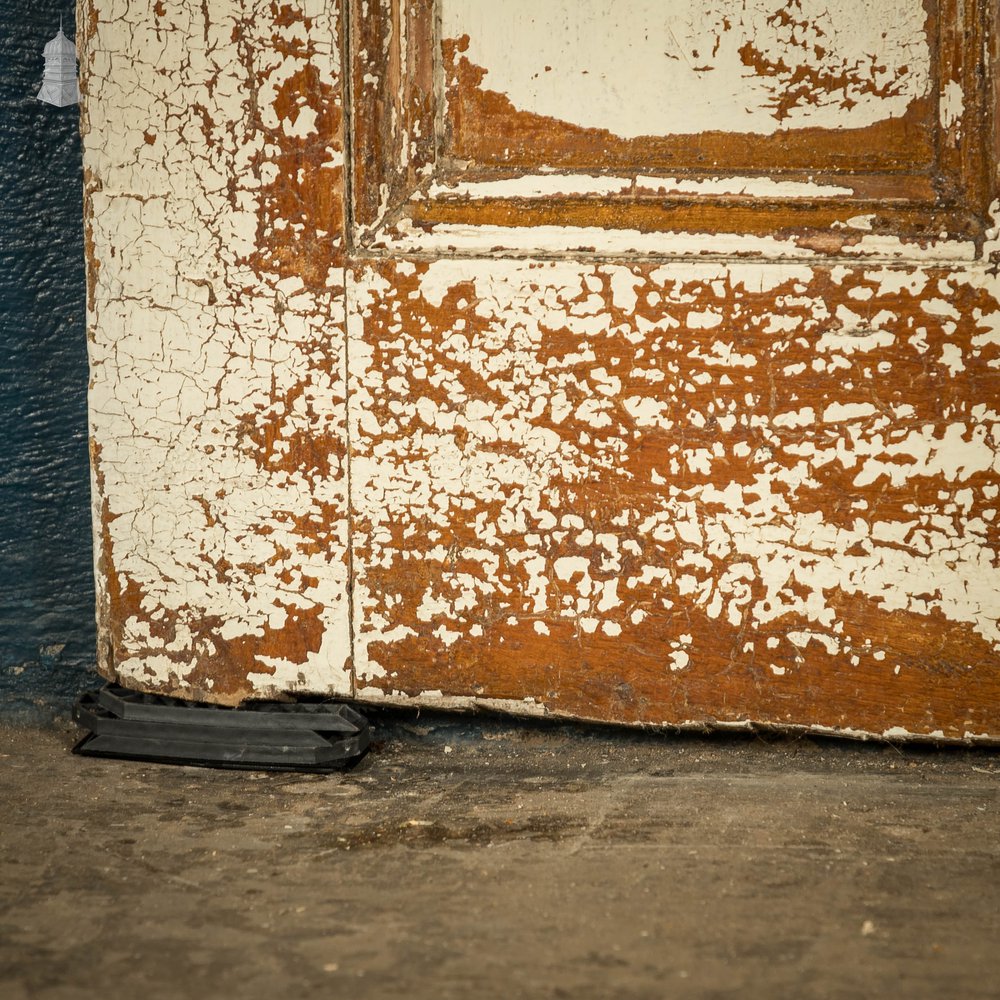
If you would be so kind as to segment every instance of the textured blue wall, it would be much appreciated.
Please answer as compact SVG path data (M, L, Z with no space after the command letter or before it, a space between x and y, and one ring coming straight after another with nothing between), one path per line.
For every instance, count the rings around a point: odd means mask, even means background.
M43 718L65 713L78 690L96 682L92 673L95 639L86 419L87 374L82 221L82 175L77 106L58 109L33 99L41 83L43 45L57 30L62 12L68 36L74 36L72 5L42 0L3 0L0 39L0 386L3 402L0 430L0 720Z

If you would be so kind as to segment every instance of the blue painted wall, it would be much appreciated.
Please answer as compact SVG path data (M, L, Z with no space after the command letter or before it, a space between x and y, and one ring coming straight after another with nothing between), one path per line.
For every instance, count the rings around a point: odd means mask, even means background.
M57 30L62 12L68 36L74 36L72 4L40 0L3 0L3 24L0 33L0 386L3 402L0 430L0 721L43 719L65 714L78 691L96 682L93 673L95 639L86 414L87 373L82 221L82 171L77 107L58 109L33 99L41 83L43 45Z

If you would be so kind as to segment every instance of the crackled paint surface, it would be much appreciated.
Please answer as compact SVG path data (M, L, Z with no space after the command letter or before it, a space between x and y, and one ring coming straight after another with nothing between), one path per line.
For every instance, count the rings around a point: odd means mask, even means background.
M501 4L442 0L442 35L449 39L468 39L465 57L485 72L484 87L505 94L518 109L627 138L649 135L694 134L709 130L767 134L787 128L857 128L902 115L913 101L927 95L930 74L930 48L925 29L928 15L922 0L880 0L877 12L861 0L807 0L789 5L781 0L683 0L665 5L659 0L546 0L508 0Z
M90 257L91 409L102 669L134 685L220 701L299 690L349 693L343 351L342 138L337 6L318 0L290 4L224 0L210 4L157 0L151 3L87 2L80 9L81 62L86 92L84 131Z
M804 171L893 171L928 168L937 154L935 127L956 120L953 74L962 57L934 35L939 5L918 0L892 0L874 7L863 0L763 0L663 5L637 0L610 5L596 0L494 5L442 0L441 50L446 104L443 127L447 153L455 162L521 169L603 169L765 172L777 169Z
M354 3L362 36L354 62L355 206L360 247L377 254L547 254L669 258L708 254L957 261L980 257L997 178L984 152L993 141L988 87L993 8L983 0L899 0L874 6L865 0L763 0L672 5L669 13L643 0L610 5L595 2L491 5L442 0L438 5Z
M502 132L535 158L525 173L434 174L430 138L427 54L366 45L352 64L354 101L373 93L380 112L355 133L353 234L345 209L341 5L317 1L86 0L81 9L90 296L93 461L102 669L135 687L225 703L306 692L444 705L479 704L624 722L798 726L842 733L1000 739L1000 369L1000 285L995 228L984 239L909 241L876 229L875 211L850 216L836 251L884 259L836 263L824 256L834 244L773 228L721 224L694 201L709 194L787 206L862 196L879 207L889 181L858 178L850 160L875 150L892 171L924 162L938 126L968 128L968 93L931 95L922 4L898 0L872 65L859 59L875 26L846 17L859 3L714 4L702 21L691 4L679 50L713 36L717 128L727 127L737 77L751 80L739 132L690 133L688 151L748 149L745 168L697 179L661 168L633 171L650 148L594 136L609 125L607 105L553 124L550 84L515 94L485 90L502 70L469 20L485 25L507 8L443 1L445 154L469 140L495 166ZM636 194L695 203L698 227L632 229L600 220L602 206ZM836 180L781 174L813 142L844 153ZM412 194L419 199L493 205L478 217L429 220L397 211ZM576 194L580 218L544 220L546 202ZM849 42L816 53L823 17ZM369 161L379 152L406 155L381 180ZM382 31L400 9L387 0L376 5ZM407 72L420 86L394 104ZM595 148L617 172L593 173ZM416 26L431 10L406 8ZM546 38L522 55L543 58Z
M980 270L703 264L676 266L464 261L398 262L358 268L351 321L357 668L361 691L504 698L575 715L627 721L765 721L885 732L897 727L958 737L997 731L1000 720L1000 572L997 521L1000 486L1000 282Z

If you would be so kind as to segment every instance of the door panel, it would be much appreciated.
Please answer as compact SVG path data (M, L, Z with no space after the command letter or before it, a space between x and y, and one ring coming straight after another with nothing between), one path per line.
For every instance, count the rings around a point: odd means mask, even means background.
M665 6L640 0L494 4L439 0L300 0L261 7L242 0L83 1L81 11L95 523L102 671L136 688L231 704L245 698L327 693L435 705L479 703L619 722L799 726L829 732L1000 739L1000 471L1000 265L995 4L954 0L682 2Z
M892 0L875 8L865 0L768 0L657 4L642 0L490 4L445 0L401 5L354 2L351 11L355 237L359 249L381 252L560 252L649 256L721 253L963 259L982 253L997 173L990 151L994 99L986 69L995 7L984 0Z
M997 538L1000 425L1000 284L982 270L756 264L634 265L515 261L375 262L356 269L350 330L356 665L360 693L499 700L520 711L550 711L606 720L687 723L754 721L848 730L957 736L997 732L1000 701Z
M353 52L356 193L390 192L378 205L360 200L349 308L355 659L359 696L497 702L516 711L561 713L613 721L792 725L839 731L969 737L1000 729L997 534L997 298L993 126L983 41L992 39L988 4L813 2L692 5L569 3L491 5L444 0L437 4L353 6L356 29L387 40L374 56L369 34ZM400 85L395 75L405 63L425 68Z
M936 120L931 98L935 67L937 5L917 0L884 0L876 17L864 16L865 5L847 0L838 3L723 0L708 4L694 0L666 3L655 0L550 0L543 4L520 0L498 5L441 0L447 156L484 166L616 168L645 173L662 169L734 171L752 169L857 170L931 167Z

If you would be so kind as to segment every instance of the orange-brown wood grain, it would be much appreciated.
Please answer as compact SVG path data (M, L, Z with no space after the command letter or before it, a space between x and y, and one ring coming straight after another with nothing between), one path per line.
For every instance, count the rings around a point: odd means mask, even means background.
M443 48L447 103L445 156L474 166L491 165L534 170L542 166L574 170L675 171L702 173L732 173L784 171L909 172L931 169L935 151L935 104L930 100L915 101L905 115L858 129L797 128L766 135L708 130L692 135L642 136L626 140L607 130L587 128L520 110L505 95L489 89L487 72L463 55L469 39L444 39Z
M85 114L91 396L100 670L132 687L231 705L270 686L275 697L305 687L351 692L350 659L346 624L347 584L346 398L344 389L345 109L338 41L346 24L336 10L280 3L185 11L181 3L157 4L148 28L165 46L154 64L134 57L129 47L137 33L103 18L87 18L81 58L89 101ZM123 99L108 94L122 80L130 101L148 100L146 114L122 115ZM190 46L165 43L191 31ZM136 7L124 19L147 17ZM127 150L117 161L105 149ZM322 659L321 677L309 664Z
M401 204L412 194L436 158L434 79L434 8L428 0L377 0L350 0L351 17L348 56L351 62L351 102L353 169L352 203L355 222L362 227L369 227Z
M132 686L221 703L307 693L448 704L447 698L623 723L755 724L956 740L1000 737L1000 283L991 261L989 198L997 196L996 77L982 53L998 46L992 6L928 1L934 85L904 113L867 127L625 138L518 109L450 39L435 67L435 3L351 0L350 8L240 3L222 12L177 0L152 7L153 32L188 32L214 59L192 60L175 46L154 67L132 57L130 33L88 16L94 51L84 55L92 419L102 671ZM625 230L679 239L669 266L604 240ZM729 195L656 190L657 179L720 180L739 171L751 175ZM407 258L398 241L451 228L488 234L455 252L445 237ZM626 175L617 195L573 189L569 170ZM776 107L784 115L818 90L852 83L815 73ZM587 228L578 252L542 247L540 232ZM893 264L834 261L866 239ZM139 123L103 114L133 96L148 103ZM781 65L750 46L743 55L756 72L782 78ZM942 115L941 90L951 80L963 99ZM516 193L533 172L550 180L533 196ZM941 233L967 243L942 249ZM91 15L110 0L85 0Z
M917 245L928 245L946 231L953 238L981 239L982 219L969 212L927 205L898 205L881 201L830 199L825 200L748 198L578 197L564 196L543 199L503 198L418 200L412 205L407 218L415 225L433 231L433 226L451 224L523 228L553 226L630 230L641 233L736 234L787 239L802 247L821 245L826 253L854 245L869 235L897 237ZM862 215L867 219L863 230L854 229L849 222Z
M997 491L998 289L944 270L758 266L679 268L472 262L366 265L360 276L364 321L354 374L355 596L359 684L386 692L525 701L555 712L611 721L684 723L745 722L961 737L1000 730L1000 670L991 583L998 571Z
M646 135L625 139L610 130L583 126L517 108L506 94L490 89L488 71L467 59L469 37L434 39L432 2L424 0L409 7L405 26L390 3L355 8L354 26L364 58L355 57L355 201L361 246L372 245L372 226L380 222L477 226L595 225L636 231L777 233L806 248L837 254L861 238L841 231L849 220L872 213L869 198L895 203L874 214L872 235L893 237L922 246L939 239L968 240L980 248L990 224L996 103L991 97L987 61L996 15L988 3L928 2L925 31L932 62L930 93L911 101L905 110L863 127L794 127L767 134L706 129L691 135ZM580 203L571 194L501 198L428 197L420 182L432 176L446 186L465 179L479 181L539 172L576 171L630 175L669 174L698 178L746 175L836 183L838 177L855 192L812 205L751 200L741 204L706 192L687 197L683 210L649 191L611 200L603 207ZM812 100L849 86L846 77L820 74L813 82L796 78L795 100ZM427 143L432 126L440 149L425 145L405 154L389 133L404 127ZM945 114L941 109L949 85L960 88L962 109ZM408 82L400 82L397 64L404 54L422 68ZM758 65L747 51L748 67L758 74L788 73L784 63ZM434 94L430 52L441 61L442 93ZM384 58L372 60L374 37L388 37ZM791 5L774 16L787 15L790 37L796 36L796 12ZM872 91L892 90L883 79ZM719 216L727 216L726 229L719 229Z

